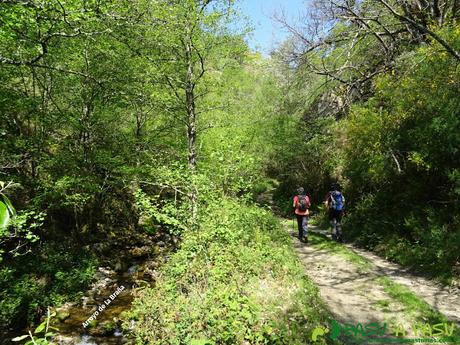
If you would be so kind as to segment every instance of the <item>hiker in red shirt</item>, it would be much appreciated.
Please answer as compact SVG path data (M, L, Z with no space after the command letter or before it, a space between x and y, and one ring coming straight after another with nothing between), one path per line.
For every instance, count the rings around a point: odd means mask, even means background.
M309 208L311 205L309 197L307 196L303 187L299 187L297 191L298 194L294 197L293 202L294 211L297 219L298 229L298 237L300 241L308 242L308 224Z

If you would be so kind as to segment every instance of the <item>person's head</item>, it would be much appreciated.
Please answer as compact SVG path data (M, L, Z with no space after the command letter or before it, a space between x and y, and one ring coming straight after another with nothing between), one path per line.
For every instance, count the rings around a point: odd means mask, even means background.
M331 190L334 191L340 191L340 189L341 189L339 184L337 183L333 183L331 186Z
M304 195L305 193L305 191L303 187L299 187L297 190L297 193L300 195Z

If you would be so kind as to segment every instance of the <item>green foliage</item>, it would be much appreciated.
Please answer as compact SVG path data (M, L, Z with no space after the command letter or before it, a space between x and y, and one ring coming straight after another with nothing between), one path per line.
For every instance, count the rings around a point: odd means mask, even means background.
M344 121L348 140L344 148L345 159L344 174L350 182L349 192L355 199L355 208L347 223L349 228L360 241L374 247L390 258L408 265L415 265L442 277L448 277L459 258L453 246L459 246L458 229L459 225L457 217L459 200L456 190L457 177L456 172L460 143L456 134L459 127L458 110L460 105L458 95L458 71L446 54L425 46L410 56L410 60L401 60L398 66L401 76L386 75L378 80L376 96L365 104L355 107L350 117ZM460 36L453 34L451 40L458 43ZM409 61L422 61L413 67Z
M205 100L220 109L202 114L203 127L210 127L202 135L200 141L200 152L201 162L199 166L203 173L211 179L214 190L218 190L228 196L241 196L246 193L250 193L254 184L262 183L266 179L265 170L277 142L276 127L281 115L276 112L273 103L267 101L267 97L276 102L281 96L276 81L270 71L271 66L258 55L242 52L239 56L239 61L235 61L231 56L214 62L218 67L222 64L228 65L225 69L211 72L209 78L218 83L220 92L211 94Z
M241 35L227 25L236 17L230 1L215 1L206 9L207 2L190 0L178 2L117 0L108 4L95 1L56 3L1 3L0 8L2 13L0 35L0 172L21 184L22 190L11 199L19 211L16 222L8 228L20 236L23 255L8 259L2 267L2 324L22 324L33 319L47 305L54 305L74 297L79 289L84 289L92 275L93 261L67 257L65 248L56 249L59 254L51 253L60 243L66 243L68 252L98 240L105 241L109 232L116 235L122 229L143 229L150 233L161 229L177 236L185 234L191 223L189 212L192 192L203 198L203 208L212 204L221 195L241 196L250 194L253 183L264 180L263 167L269 151L266 129L271 127L270 117L274 111L265 96L280 97L267 64L259 55L251 55ZM191 86L196 94L198 174L191 174L186 164L188 123L185 93ZM255 103L249 108L242 96L250 94ZM1 251L10 252L12 248L4 245L2 228ZM61 264L47 264L55 256L60 258ZM6 203L0 202L3 224ZM189 81L186 77L189 68L194 71ZM75 262L73 266L62 268L67 261ZM36 260L41 256L48 257L44 262ZM45 294L43 289L51 287L51 291ZM229 98L228 90L234 90Z
M289 200L298 186L303 185L311 195L315 206L320 204L331 182L340 181L347 199L347 213L343 230L351 238L391 259L446 279L458 273L460 258L458 254L460 225L458 215L460 211L458 162L460 158L458 131L460 127L459 71L451 54L441 49L436 40L428 39L424 45L407 45L402 38L393 45L395 56L384 56L392 60L384 74L376 66L382 63L376 36L369 35L351 45L346 39L327 46L320 57L316 48L309 55L308 62L317 69L304 66L300 63L292 69L281 67L282 71L290 77L284 86L287 97L281 109L289 115L290 123L282 136L285 141L275 153L269 174L282 182L274 195L278 204L286 213L291 212ZM456 50L460 45L460 30L458 24L447 23L433 30ZM339 20L329 32L329 39L353 32L354 23L344 23ZM314 74L319 71L328 70L345 82L331 81ZM372 86L368 81L360 85L359 76L369 72L367 68L373 68ZM379 5L369 2L358 11L374 11ZM382 13L380 20L387 24L395 21ZM341 108L336 105L341 102L345 103ZM355 87L360 95L354 94Z
M3 237L2 232L5 231L11 219L16 215L16 211L8 197L4 193L5 190L9 188L12 184L11 182L5 186L5 182L0 181L0 237Z
M33 322L47 306L57 306L67 301L74 299L80 295L92 280L96 270L97 261L93 256L85 252L69 250L71 244L67 243L60 246L45 245L32 260L26 256L21 256L9 261L4 261L0 269L0 321L3 327L24 325L26 321Z
M275 222L266 212L230 201L227 197L240 198L241 203L257 197L257 193L271 187L265 174L279 143L284 141L291 128L278 108L283 96L270 61L250 51L241 34L235 31L233 1L116 1L106 3L96 1L44 2L8 2L0 4L0 64L0 172L21 184L22 188L11 200L20 211L8 229L18 235L25 250L1 263L0 322L6 327L34 322L46 306L59 304L78 296L91 280L96 262L93 256L75 252L93 241L105 241L123 229L155 232L161 229L184 239L181 248L168 268L163 287L156 292L161 297L156 308L162 312L161 330L174 332L163 339L187 339L196 343L246 340L252 343L283 342L287 339L309 339L303 327L323 318L307 304L318 300L311 283L298 277L302 271L288 247L289 239L280 232ZM188 301L185 292L190 286L197 294L177 310L171 294ZM199 201L199 226L195 229L190 213L195 194ZM262 301L265 284L272 284L280 289L270 301ZM192 146L197 152L196 172L186 165ZM284 298L291 311L284 313L275 308ZM183 313L183 319L174 326L174 310ZM205 325L198 320L207 309L211 311ZM140 332L154 333L147 321ZM4 221L6 203L2 201L0 206ZM11 249L2 243L2 249L11 253ZM191 119L191 107L197 117ZM187 271L188 261L194 268ZM252 290L253 283L261 287Z
M2 246L0 249L0 264L3 260L3 257L6 253L13 257L25 254L30 251L30 245L39 240L38 232L42 228L45 217L45 213L32 210L21 210L18 214L6 195L0 192L0 224L4 224L0 228L0 243ZM2 191L9 186L12 186L12 182L5 187L2 181L0 185Z
M46 319L36 327L33 333L30 330L28 334L16 337L12 339L13 342L17 342L22 341L28 338L31 339L23 344L26 345L34 345L38 344L45 345L54 345L55 343L50 341L48 338L52 339L56 334L55 332L51 332L51 330L59 330L54 327L50 326L50 322L53 317L56 316L56 312L50 313L49 307L48 309Z
M309 341L313 327L326 322L326 315L315 288L303 274L303 270L291 248L291 240L274 217L268 212L227 199L219 199L219 205L211 204L202 210L199 229L194 232L189 232L182 242L179 251L172 256L155 288L143 290L134 303L134 308L128 317L137 320L134 333L138 343L163 344L195 343L224 344L285 344L304 343Z
M141 222L145 230L149 233L153 233L157 230L155 226L161 225L175 235L179 235L187 228L186 217L183 216L188 213L188 204L177 200L177 196L172 201L164 198L160 198L161 195L149 196L140 189L135 192L136 206L140 213Z
M6 196L1 195L2 199L0 201L0 229L2 230L6 228L9 222L11 217L11 213L10 209L8 205L9 199L8 202Z
M46 215L44 212L38 212L30 210L31 211L21 211L17 215L11 222L11 230L15 235L17 237L22 237L31 243L35 242L40 238L37 234L37 230L41 229Z
M286 201L293 196L299 186L303 186L313 201L314 208L321 205L330 183L341 175L341 158L337 150L343 137L333 117L326 117L313 120L307 124L302 124L303 119L291 119L289 132L276 134L285 140L276 149L276 158L271 163L273 177L282 174L283 178L275 194L279 206L287 214L292 214L291 203Z
M354 35L353 43L346 37L355 26L337 20L328 35L339 40L325 48L312 49L306 64L339 72L346 85L331 76L313 74L301 64L286 63L277 52L270 59L251 53L240 32L236 32L233 1L116 1L6 2L0 3L0 172L23 187L9 199L0 191L0 286L0 322L7 326L35 321L45 308L76 297L92 280L96 259L76 252L86 244L117 236L118 231L144 230L152 234L161 229L183 240L155 289L145 289L138 298L132 316L140 320L134 332L139 342L211 344L218 343L284 344L308 342L310 329L323 323L325 315L314 290L289 247L291 241L268 212L249 206L251 200L274 193L278 208L287 212L292 208L287 199L302 184L318 205L333 180L343 181L350 211L345 230L360 242L397 261L449 275L458 264L460 176L459 162L459 72L449 55L427 37L419 38L428 43L415 49L414 41L382 36L392 52L382 60L382 45L376 35ZM460 31L449 18L449 25L436 31L458 51ZM360 9L365 14L385 8L365 0ZM381 17L385 25L400 27L400 21L387 13ZM380 33L380 23L371 21L367 30ZM375 80L373 67L384 71L393 70ZM196 149L197 167L189 160ZM198 207L197 219L191 215L195 202ZM293 41L280 48L288 50Z

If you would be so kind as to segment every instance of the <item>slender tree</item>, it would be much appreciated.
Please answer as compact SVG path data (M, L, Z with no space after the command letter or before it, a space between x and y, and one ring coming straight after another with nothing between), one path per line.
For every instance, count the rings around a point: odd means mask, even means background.
M198 189L195 181L198 165L197 139L199 135L199 113L205 110L197 110L201 100L209 91L204 78L207 71L207 64L212 55L221 45L220 43L226 39L223 23L227 18L231 10L232 1L203 0L167 1L155 0L154 1L140 2L139 6L146 9L143 15L142 27L147 28L143 33L144 38L137 41L142 45L132 45L131 48L139 55L145 57L151 66L153 82L163 84L169 88L174 96L175 101L166 105L163 110L169 113L185 127L187 164L190 177L190 187L189 194L192 224L196 223L198 204Z

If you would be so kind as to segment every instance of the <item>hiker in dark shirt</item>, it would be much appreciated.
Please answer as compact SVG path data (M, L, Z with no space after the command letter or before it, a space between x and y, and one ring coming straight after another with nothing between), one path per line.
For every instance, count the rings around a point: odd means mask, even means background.
M332 239L337 240L335 241L343 242L342 233L342 228L341 223L345 208L345 198L340 190L340 185L336 184L331 185L331 189L326 196L324 202L329 211L329 219L331 224L332 230Z

